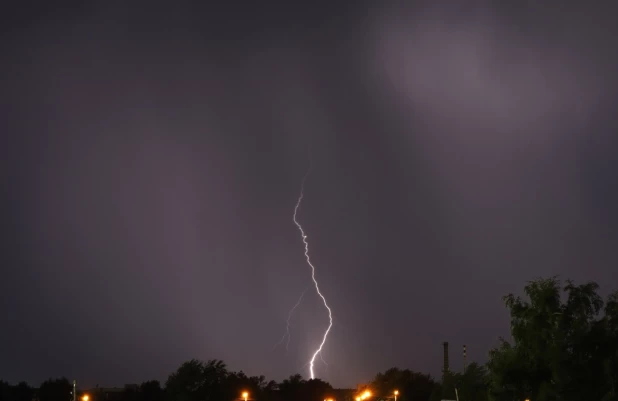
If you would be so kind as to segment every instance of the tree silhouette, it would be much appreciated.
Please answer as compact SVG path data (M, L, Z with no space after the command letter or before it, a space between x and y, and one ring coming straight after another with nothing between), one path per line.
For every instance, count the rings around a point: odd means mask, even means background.
M203 362L194 359L182 364L177 371L171 374L168 378L166 384L166 391L171 400L184 401L200 401L204 385L203 371L204 367Z
M300 401L321 400L332 397L333 389L331 385L323 380L317 379L304 380L300 374L295 374L284 380L279 385L279 395L282 400L296 400Z
M371 388L376 396L385 397L392 397L395 390L399 390L400 394L397 399L403 401L428 401L436 385L436 383L430 375L412 371L408 369L391 368L383 373L378 373L371 384Z
M489 378L485 367L473 361L466 369L464 373L453 372L449 372L443 376L442 382L435 385L433 391L428 399L431 401L448 400L452 400L457 399L469 401L487 401L489 398L488 385L489 387Z
M32 401L34 393L34 391L27 383L22 381L17 384L17 385L13 387L13 401Z
M8 383L0 380L0 401L32 401L34 394L34 390L25 382L21 382L14 386L12 386Z
M140 385L139 399L142 401L164 401L165 397L165 393L160 384L159 380L152 380L144 382Z
M304 395L300 400L323 400L332 397L333 387L329 383L324 381L320 379L310 379L305 382L303 391Z
M511 316L512 344L502 338L499 346L491 351L488 365L492 396L496 401L528 398L542 401L561 400L566 401L615 399L617 350L616 322L618 317L616 305L617 295L612 293L603 309L604 301L597 293L598 285L592 282L576 285L570 280L562 287L560 281L554 278L531 281L524 290L528 300L509 294L504 299Z
M608 391L604 401L618 401L618 291L609 295L605 304L603 323L604 323L607 337L604 347L604 351L606 356L603 362L604 377L608 384Z
M268 385L264 376L260 376L248 377L244 372L240 371L241 372L229 372L225 388L229 399L238 399L240 400L242 392L248 392L251 399L263 399Z
M193 360L183 363L178 370L170 375L166 383L166 390L168 397L173 400L182 401L207 401L225 399L231 396L230 391L226 386L229 374L225 363L219 360L210 360L205 363L193 358Z
M461 374L456 375L456 384L460 400L481 401L488 401L489 379L487 369L483 366L475 362L468 365L465 371Z
M68 379L63 377L64 378L52 379L50 378L42 383L39 389L39 401L70 401L72 398L71 391L72 393L72 386Z
M2 380L0 380L0 401L9 401L11 397L11 387L9 383Z
M294 375L291 375L288 379L284 379L279 385L279 392L282 399L287 400L300 400L303 396L303 391L305 387L306 382L299 373Z
M529 282L524 288L525 298L510 294L503 298L511 317L511 341L500 339L499 346L492 350L486 367L472 362L463 373L447 372L439 383L429 375L395 367L378 374L368 386L375 398L394 401L393 392L399 390L397 401L438 401L442 399L455 399L455 388L461 401L508 401L529 399L536 401L618 401L618 292L611 293L604 301L598 293L598 284L591 282L578 285L569 280L562 284L555 277ZM269 381L263 376L249 376L242 371L234 372L229 370L223 361L214 359L206 362L193 359L180 365L168 378L163 389L157 380L146 381L137 388L111 393L93 391L90 401L107 401L108 394L118 401L243 401L241 394L247 390L249 401L319 401L332 398L338 401L352 401L356 391L342 389L336 390L328 383L319 379L306 380L299 374L291 375L280 383ZM50 379L41 384L38 393L39 401L72 401L72 385L67 378ZM0 401L32 401L34 390L24 382L13 386L0 379Z

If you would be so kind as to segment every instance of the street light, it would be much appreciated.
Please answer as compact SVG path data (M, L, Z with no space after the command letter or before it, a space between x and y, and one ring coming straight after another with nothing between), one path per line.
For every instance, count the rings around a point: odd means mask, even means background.
M245 392L242 393L242 398L245 400L243 401L247 401L249 394L249 393L245 391Z
M83 401L87 401L89 400L89 396L86 394L87 395L83 395L82 399Z
M393 394L394 394L394 401L397 401L397 396L399 395L399 391L397 390L395 390Z

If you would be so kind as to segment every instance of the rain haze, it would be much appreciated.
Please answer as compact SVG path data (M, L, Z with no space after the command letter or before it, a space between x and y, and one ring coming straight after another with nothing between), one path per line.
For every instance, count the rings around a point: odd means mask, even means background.
M482 1L351 2L174 3L73 2L73 6L10 7L3 11L0 174L3 191L1 205L0 378L33 382L64 375L87 385L111 386L164 378L190 358L224 360L230 368L278 380L295 373L308 377L307 362L320 342L329 318L313 287L300 233L292 219L304 174L312 163L298 217L305 231L320 287L333 311L334 324L315 375L341 388L370 380L375 373L397 365L440 376L442 341L467 345L469 358L483 363L500 336L509 336L508 313L500 297L521 290L527 280L550 275L600 283L603 294L616 289L618 236L618 120L616 2L520 1L508 6ZM273 348L285 331L287 315L305 289L309 288L291 320L289 347Z

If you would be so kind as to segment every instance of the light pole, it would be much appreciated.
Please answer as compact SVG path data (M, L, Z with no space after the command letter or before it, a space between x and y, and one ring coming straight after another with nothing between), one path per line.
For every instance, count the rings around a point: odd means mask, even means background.
M247 401L249 394L249 393L245 391L245 392L242 393L242 398L245 400L243 401Z
M399 394L399 391L397 390L395 390L393 394L394 394L394 401L397 401L397 398Z

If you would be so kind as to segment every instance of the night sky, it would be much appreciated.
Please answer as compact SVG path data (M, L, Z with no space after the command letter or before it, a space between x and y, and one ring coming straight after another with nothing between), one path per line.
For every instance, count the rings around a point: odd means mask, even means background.
M300 235L292 219L311 145L313 167L298 217L306 232L321 288L332 306L335 323L316 374L336 386L352 386L396 365L440 375L442 341L450 341L452 368L461 368L460 346L467 343L469 359L485 363L488 350L509 333L508 315L500 296L521 290L527 280L549 275L600 282L603 294L618 287L618 51L615 1L466 1L337 2L316 0L283 2L137 2L105 1L43 2L37 7L6 8L1 12L0 221L0 379L38 384L46 378L64 375L84 385L112 386L164 378L187 359L223 359L230 368L279 380L298 372L308 377L307 363L329 320L315 293L309 290L292 320L290 348L272 349L284 333L288 311L311 282Z

